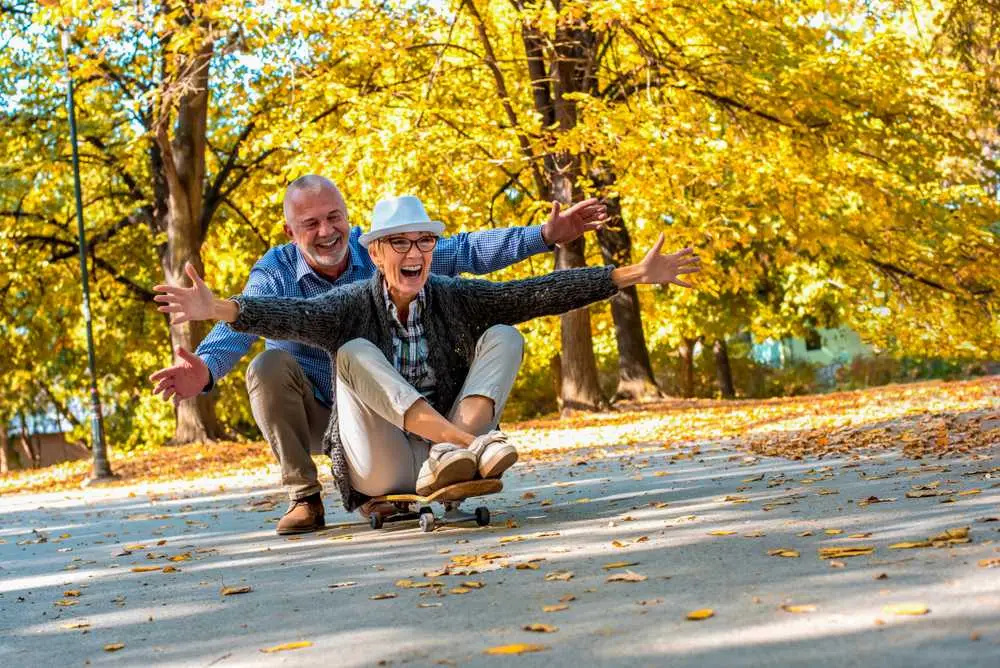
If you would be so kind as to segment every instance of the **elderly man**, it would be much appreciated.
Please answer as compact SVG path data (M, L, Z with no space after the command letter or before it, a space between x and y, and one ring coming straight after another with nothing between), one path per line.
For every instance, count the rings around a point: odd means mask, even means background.
M255 358L247 369L246 380L254 418L279 462L282 482L292 503L277 525L277 534L305 533L324 527L324 511L316 467L310 456L311 447L320 444L331 413L332 377L329 357L325 351L298 343L266 339L266 350ZM248 296L314 297L336 287L371 278L377 270L360 240L361 228L349 225L345 201L334 184L321 176L310 175L299 178L288 186L284 199L285 233L293 242L270 249L254 266L242 294ZM429 269L436 274L455 276L461 273L486 274L575 239L588 231L598 229L607 216L605 207L596 200L586 200L562 212L556 202L545 225L459 234L438 241ZM246 354L256 337L218 324L193 353L179 347L177 364L153 373L154 391L175 403L211 389ZM470 396L456 409L455 421L465 425L480 421L488 409L482 397ZM501 350L505 346L520 348L521 340L489 342Z

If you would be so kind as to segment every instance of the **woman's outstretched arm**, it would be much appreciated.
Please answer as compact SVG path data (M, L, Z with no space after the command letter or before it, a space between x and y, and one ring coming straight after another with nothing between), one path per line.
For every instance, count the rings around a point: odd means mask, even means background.
M326 349L330 344L331 332L336 332L345 312L346 299L343 293L350 288L335 289L319 297L310 299L277 297L253 297L239 296L232 299L218 299L190 263L185 266L185 271L192 281L192 288L159 284L153 288L158 293L153 300L162 304L157 310L171 315L171 324L179 324L191 320L219 320L230 324L233 329L276 340L293 340Z
M542 316L561 314L611 297L620 289L639 284L673 284L685 287L692 287L681 276L700 271L700 260L689 247L672 254L661 254L664 238L662 234L655 245L639 263L620 268L606 267L589 267L556 271L544 276L499 283L478 280L462 281L461 291L466 293L468 307L473 310L481 321L496 324L514 324Z

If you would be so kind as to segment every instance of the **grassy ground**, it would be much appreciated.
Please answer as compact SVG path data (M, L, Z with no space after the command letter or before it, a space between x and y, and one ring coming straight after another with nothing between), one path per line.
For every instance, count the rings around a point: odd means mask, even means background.
M905 457L917 459L969 453L1000 442L1000 376L955 382L929 382L886 386L858 391L768 400L675 400L639 405L626 405L613 412L580 415L566 419L553 417L503 425L519 446L523 461L544 461L578 449L612 449L645 444L653 448L682 445L686 442L723 441L749 453L793 459L901 447ZM151 451L110 454L111 465L123 485L273 471L277 477L277 468L268 446L262 442L211 442L159 448ZM89 461L76 461L40 469L4 474L0 481L0 494L78 489L89 472ZM329 470L324 456L315 458L321 472Z

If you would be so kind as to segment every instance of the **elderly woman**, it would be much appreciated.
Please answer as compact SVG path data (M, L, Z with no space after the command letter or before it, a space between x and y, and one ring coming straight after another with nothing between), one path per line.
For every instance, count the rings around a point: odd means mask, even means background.
M429 219L417 197L399 197L377 203L371 231L361 237L379 271L372 280L335 289L313 299L235 297L218 300L190 265L186 269L194 287L156 286L160 311L171 313L173 322L213 319L225 321L234 329L270 338L296 340L328 351L335 370L333 412L323 441L346 510L371 511L368 498L391 493L428 493L457 481L498 477L518 459L516 450L496 427L521 362L523 338L511 325L541 316L560 314L613 296L619 289L638 284L673 284L691 287L678 276L699 271L699 261L690 249L662 255L663 234L640 263L625 267L590 267L557 271L544 276L500 283L430 275L431 256L444 224Z

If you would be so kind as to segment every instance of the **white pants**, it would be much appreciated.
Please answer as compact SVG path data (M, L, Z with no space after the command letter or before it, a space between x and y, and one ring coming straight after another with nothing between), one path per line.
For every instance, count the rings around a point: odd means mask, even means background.
M398 493L414 493L420 467L427 458L431 443L402 429L405 413L422 395L408 383L374 344L364 339L355 339L341 347L337 354L336 390L340 435L348 462L351 486L360 493L370 496ZM453 418L461 401L468 396L483 396L494 402L493 421L480 432L485 433L496 427L518 372L523 355L523 337L514 327L498 325L489 329L480 337L468 375L447 416L449 420Z

